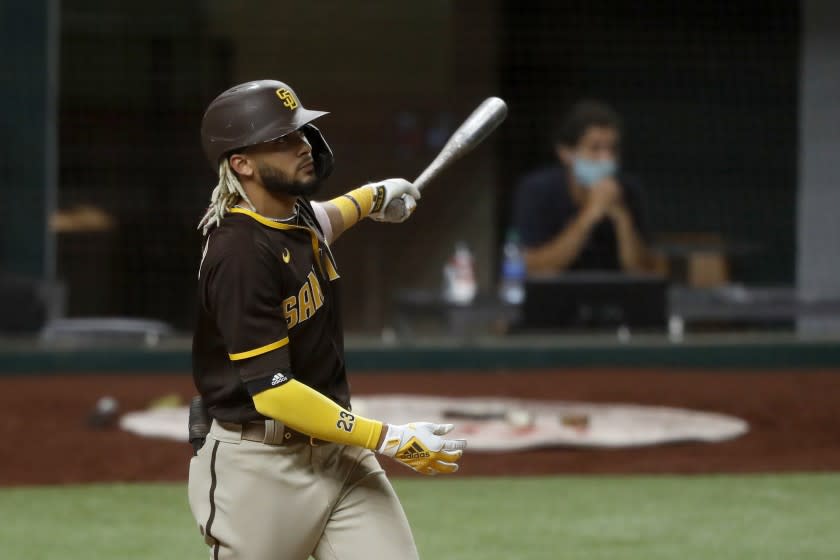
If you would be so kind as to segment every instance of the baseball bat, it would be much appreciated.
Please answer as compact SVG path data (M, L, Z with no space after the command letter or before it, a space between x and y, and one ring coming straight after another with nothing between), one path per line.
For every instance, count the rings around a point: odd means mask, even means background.
M447 167L473 149L504 121L508 111L506 103L500 97L489 97L483 101L457 129L434 159L416 179L414 184L420 191ZM405 213L405 204L401 197L390 202L385 212L388 219L394 221L399 219Z

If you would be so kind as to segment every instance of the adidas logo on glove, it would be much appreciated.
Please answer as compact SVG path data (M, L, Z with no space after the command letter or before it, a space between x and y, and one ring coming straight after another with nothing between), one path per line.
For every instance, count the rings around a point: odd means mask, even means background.
M284 374L280 373L276 373L272 378L271 382L271 386L276 386L280 384L288 381L288 379Z
M397 458L402 459L413 459L426 458L430 457L430 452L422 447L415 441L411 446L403 450L397 454Z

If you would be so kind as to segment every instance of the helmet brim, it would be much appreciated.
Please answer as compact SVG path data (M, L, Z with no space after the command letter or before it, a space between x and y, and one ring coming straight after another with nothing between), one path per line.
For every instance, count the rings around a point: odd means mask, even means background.
M270 129L266 129L266 135L270 137L263 142L271 142L298 130L305 125L308 124L321 117L329 114L329 112L305 109L301 108L296 113L290 127L287 123L285 126L278 126L274 132Z

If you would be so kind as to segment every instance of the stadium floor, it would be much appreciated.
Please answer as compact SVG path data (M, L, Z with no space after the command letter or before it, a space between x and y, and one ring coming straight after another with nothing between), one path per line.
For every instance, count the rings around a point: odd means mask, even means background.
M836 423L837 397L840 392L840 375L835 371L779 371L765 372L654 370L618 369L474 373L452 372L381 374L354 374L351 378L354 394L411 393L459 396L485 395L675 406L728 413L749 421L752 430L742 438L719 444L681 444L637 449L607 450L547 449L504 454L465 454L461 475L523 475L573 473L717 473L823 471L840 470L840 424ZM186 399L194 392L189 375L130 375L19 376L0 378L0 436L7 451L0 465L0 485L41 484L122 481L184 481L191 451L185 444L141 438L118 430L91 430L85 423L97 399L106 394L117 398L123 411L145 408L151 400L174 393ZM391 475L413 475L406 468L388 462L384 465Z

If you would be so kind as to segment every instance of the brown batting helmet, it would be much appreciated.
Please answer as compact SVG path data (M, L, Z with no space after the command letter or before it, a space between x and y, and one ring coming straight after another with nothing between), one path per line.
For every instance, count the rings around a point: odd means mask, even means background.
M297 130L302 130L311 145L317 175L323 179L331 173L333 165L333 155L321 132L310 122L329 113L304 109L298 97L287 84L274 80L258 80L237 85L222 93L209 104L202 121L201 132L203 148L214 170L218 167L220 159L235 150L274 140Z

